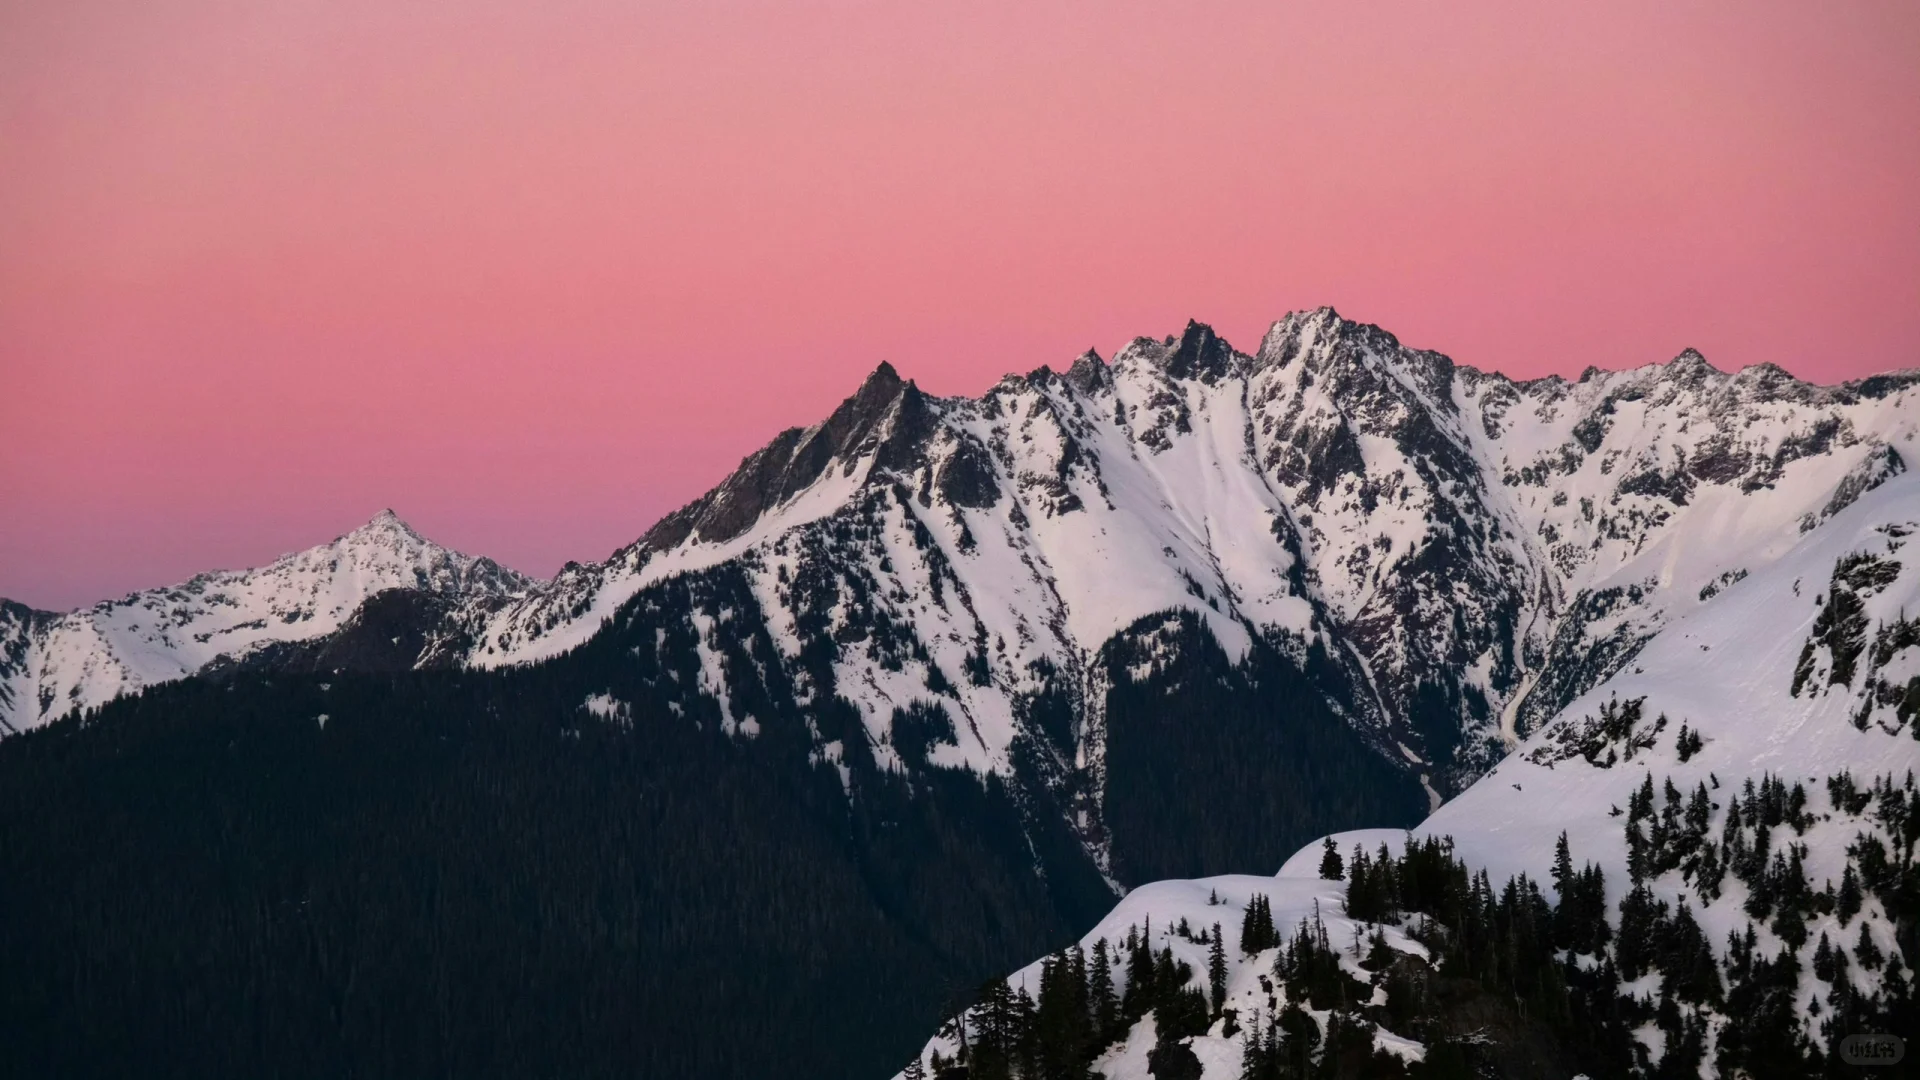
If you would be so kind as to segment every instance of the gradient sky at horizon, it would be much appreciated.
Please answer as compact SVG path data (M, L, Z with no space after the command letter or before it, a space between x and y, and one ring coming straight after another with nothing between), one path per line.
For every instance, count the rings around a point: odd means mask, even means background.
M1920 362L1920 8L1908 2L1315 3L967 3L394 0L0 0L0 597L61 609L323 542L390 506L433 539L544 576L566 559L598 559L715 482L780 428L819 420L883 358L934 393L978 393L1001 376L1203 319L1244 348L1285 311L1328 304L1469 364L1522 376L1647 364L1693 346L1727 369L1764 361L1827 382Z

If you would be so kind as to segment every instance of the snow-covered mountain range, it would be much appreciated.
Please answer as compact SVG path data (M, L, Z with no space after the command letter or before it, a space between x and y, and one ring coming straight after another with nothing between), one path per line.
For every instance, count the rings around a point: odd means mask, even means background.
M738 559L755 568L757 593L798 623L808 602L782 578L803 562L865 577L877 608L926 652L892 671L872 648L850 657L839 690L860 704L880 747L892 709L947 683L946 707L971 722L951 754L984 769L1002 766L1024 701L1062 678L1079 698L1087 761L1099 761L1098 650L1140 619L1175 608L1193 610L1234 658L1259 636L1299 655L1317 641L1353 686L1344 699L1355 725L1450 792L1483 769L1508 745L1621 664L1650 634L1722 580L1774 558L1801 533L1905 465L1920 417L1920 375L1888 376L1836 388L1813 387L1765 365L1723 374L1690 350L1666 365L1521 382L1479 372L1322 309L1278 321L1252 355L1237 352L1198 323L1165 340L1134 339L1109 364L1089 352L1064 371L1010 376L979 399L930 399L883 365L824 425L784 433L721 486L604 563L577 568L489 618L470 661L486 666L537 658L579 641L639 588L685 569ZM836 634L866 616L845 606L823 613Z
M977 398L934 398L883 363L825 421L781 433L717 486L609 557L539 581L429 543L389 512L323 547L61 615L0 600L0 729L14 765L85 814L96 789L114 823L116 782L84 763L161 750L265 717L256 762L314 739L363 738L390 722L430 747L469 724L463 753L535 747L678 748L664 759L620 759L648 798L672 788L689 822L803 821L822 847L805 868L859 883L833 893L845 950L872 944L839 986L869 985L874 971L922 1017L951 995L900 958L970 980L1124 900L1085 942L1168 959L1099 1052L1107 1078L1269 1076L1279 1019L1386 1069L1470 1044L1474 1009L1433 999L1406 1013L1407 987L1446 984L1466 955L1371 885L1321 878L1315 833L1366 822L1397 827L1335 836L1399 860L1407 837L1452 837L1447 857L1491 876L1555 880L1558 838L1605 875L1604 889L1575 883L1581 929L1546 956L1586 980L1578 1013L1636 1046L1643 1070L1833 1047L1816 1014L1860 1018L1912 985L1920 798L1907 777L1920 747L1920 476L1920 371L1817 387L1766 365L1724 373L1690 350L1661 365L1521 382L1479 371L1323 309L1285 316L1247 353L1200 325L1005 379ZM1645 957L1621 952L1625 940L1696 941L1704 933L1726 994L1718 999ZM1378 955L1337 959L1238 936L1255 907L1285 934L1304 917L1328 940L1375 934ZM1179 963L1200 971L1224 947L1212 1019L1198 1028ZM662 856L709 858L715 840L680 852L651 810L632 820ZM1524 1058L1538 1023L1500 1006L1504 1051ZM961 1052L952 1026L922 1053L920 1072ZM206 676L105 708L97 725L56 722L195 674ZM1012 976L1056 988L1064 957ZM741 776L778 794L742 813ZM1581 938L1599 917L1619 927L1611 947ZM1751 1024L1798 1043L1756 1050ZM1314 979L1353 1008L1299 996ZM553 777L585 767L563 753L544 758ZM458 770L419 773L459 794ZM768 834L762 869L788 866ZM391 832L384 810L352 824ZM172 775L164 753L137 775ZM466 821L430 818L421 837Z
M1444 838L1455 857L1498 883L1523 874L1555 898L1557 846L1602 870L1613 945L1569 948L1578 967L1613 972L1639 1065L1653 1076L1825 1075L1844 1035L1885 1033L1888 1017L1911 1017L1917 945L1915 845L1920 829L1920 559L1920 477L1900 476L1779 536L1749 573L1731 575L1670 608L1624 667L1579 694L1487 774L1413 830L1359 830L1331 836L1335 851L1403 854L1409 841ZM1263 1026L1293 1006L1312 1018L1310 1035L1281 1033L1279 1041L1333 1039L1332 1011L1283 977L1291 956L1281 947L1242 947L1243 918L1255 895L1266 899L1283 938L1304 922L1324 929L1354 987L1361 1045L1409 1064L1427 1058L1434 1038L1479 1045L1499 1075L1552 1075L1552 1061L1504 1069L1495 1059L1522 1041L1495 1010L1419 1015L1428 1043L1396 1030L1392 995L1409 991L1359 945L1378 931L1389 953L1430 974L1434 937L1417 930L1426 916L1355 915L1348 881L1323 877L1324 844L1315 840L1268 877L1245 875L1147 884L1131 892L1080 944L1118 952L1132 930L1192 969L1191 986L1206 992L1210 924L1221 926L1226 964L1221 1010L1181 1044L1191 1056L1184 1072L1149 1064L1161 1040L1152 1010L1106 1040L1092 1066L1109 1080L1176 1074L1218 1080L1259 1074ZM1713 959L1711 978L1643 958L1662 951L1679 912L1699 931ZM916 1073L960 1058L965 1024L951 1024L922 1051ZM1052 957L1011 974L1009 988L1037 992ZM968 1013L976 1041L990 1010ZM1640 883L1651 907L1623 903ZM1632 924L1657 906L1664 922Z
M1466 367L1324 308L1280 319L1251 354L1237 351L1200 323L1163 339L1135 338L1108 362L1090 351L1066 368L1008 377L978 399L929 397L884 364L823 423L782 433L721 484L610 557L537 582L429 544L388 514L337 541L251 572L214 574L67 615L0 608L0 724L17 731L218 661L280 655L267 646L339 635L373 595L400 587L435 598L408 608L410 664L492 667L537 661L584 642L637 593L678 573L729 564L747 572L786 663L826 641L837 655L832 691L858 705L875 755L893 761L892 716L914 702L936 702L959 723L931 761L1006 771L1012 744L1035 727L1036 702L1065 701L1072 724L1061 760L1098 790L1103 757L1104 647L1151 616L1190 611L1233 660L1258 640L1316 669L1331 704L1379 751L1444 795L1459 791L1517 740L1626 663L1648 638L1741 575L1759 570L1866 491L1907 468L1920 412L1920 373L1891 374L1831 388L1806 384L1769 365L1722 373L1690 349L1664 365L1519 382ZM725 611L699 613L709 695L724 699Z

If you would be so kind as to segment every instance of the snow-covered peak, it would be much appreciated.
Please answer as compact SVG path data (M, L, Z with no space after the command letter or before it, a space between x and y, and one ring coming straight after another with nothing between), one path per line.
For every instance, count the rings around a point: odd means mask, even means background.
M1693 351L1633 370L1516 382L1401 343L1392 333L1321 307L1276 320L1252 355L1240 352L1198 320L1169 335L1131 339L1107 361L1090 349L1065 368L1008 376L979 398L931 398L883 362L824 420L778 434L711 491L672 513L604 563L578 565L479 618L469 662L484 666L532 662L584 642L634 594L668 577L742 559L763 569L770 608L792 592L776 565L803 535L832 578L872 574L881 596L908 596L951 574L970 605L952 624L903 601L889 615L932 640L1007 640L994 693L1031 690L1030 664L1078 678L1107 639L1138 620L1178 606L1196 612L1233 657L1257 634L1341 642L1332 654L1354 665L1356 722L1389 729L1443 791L1455 790L1570 698L1616 670L1650 634L1717 578L1759 565L1852 497L1904 467L1913 380L1899 375L1835 389L1812 387L1771 368L1722 373ZM980 719L971 728L986 734L973 761L991 766L1012 727ZM877 731L898 697L926 693L912 677L871 701ZM900 681L878 659L848 686ZM951 712L1015 711L1001 704L952 702ZM856 557L848 543L881 545Z
M204 572L179 585L143 591L63 615L36 613L33 618L8 620L13 629L0 631L20 647L0 646L0 724L15 731L34 726L76 709L90 708L129 691L189 675L219 657L239 657L266 643L306 640L336 631L370 596L392 589L411 589L491 606L529 593L536 581L485 558L465 555L428 541L388 509L367 523L325 544L283 556L261 568Z
M1703 354L1691 347L1686 347L1667 363L1669 367L1678 371L1687 372L1699 371L1726 374L1709 362Z
M262 571L242 571L246 574L316 573L329 576L347 573L382 588L404 587L444 593L476 592L499 597L523 594L537 585L537 580L502 566L485 556L471 556L443 547L424 537L391 509L384 509L366 523L325 545L281 557Z
M417 544L427 543L423 537L406 522L392 508L385 508L363 525L342 537L372 540L384 536L395 536Z

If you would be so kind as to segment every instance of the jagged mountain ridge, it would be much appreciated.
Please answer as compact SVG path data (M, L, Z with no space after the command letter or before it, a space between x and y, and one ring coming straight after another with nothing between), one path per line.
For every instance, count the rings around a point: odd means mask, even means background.
M1251 355L1236 351L1200 323L1164 340L1135 339L1108 363L1089 352L1067 369L1010 376L978 399L929 397L884 364L822 424L782 433L721 484L600 564L571 565L549 583L512 582L433 606L415 663L493 667L539 660L584 642L636 594L676 573L735 562L748 572L786 664L826 641L838 654L831 688L860 707L874 752L897 764L891 729L896 709L933 701L957 721L955 738L931 748L936 763L1005 770L1016 738L1036 732L1035 705L1058 702L1071 716L1057 764L1100 788L1105 644L1144 619L1177 609L1193 611L1234 659L1258 640L1318 669L1330 700L1375 747L1449 793L1489 766L1507 745L1622 665L1653 632L1719 582L1763 564L1815 523L1904 465L1914 430L1914 373L1817 388L1770 366L1720 373L1690 350L1666 365L1517 382L1403 346L1390 334L1322 309L1281 319ZM27 726L116 691L109 680L63 673L93 663L68 652L38 669L56 691L35 717L8 705L13 726ZM725 700L725 612L701 613L711 666L699 692ZM43 640L46 616L14 617L11 640ZM196 657L171 657L176 675L193 670Z
M1323 310L1282 319L1252 356L1236 352L1198 323L1175 340L1136 339L1107 364L1088 353L1062 375L1046 369L1005 380L978 400L929 398L884 367L824 426L784 434L719 488L601 566L580 568L490 620L476 663L516 662L568 645L644 584L683 568L725 560L887 485L895 486L894 528L925 527L972 600L995 597L954 620L935 617L920 639L1012 635L1023 647L990 658L996 688L1031 694L1033 664L1094 679L1083 661L1133 620L1169 607L1192 607L1236 656L1254 633L1329 644L1362 691L1351 695L1355 724L1401 754L1454 767L1450 790L1497 758L1500 748L1621 665L1642 640L1717 580L1773 558L1804 529L1906 464L1897 445L1912 443L1915 375L1882 376L1841 387L1811 387L1770 366L1722 374L1690 350L1668 365L1518 383L1401 346L1391 335ZM901 588L927 589L926 568L890 575ZM1005 744L1002 726L977 748L989 764Z

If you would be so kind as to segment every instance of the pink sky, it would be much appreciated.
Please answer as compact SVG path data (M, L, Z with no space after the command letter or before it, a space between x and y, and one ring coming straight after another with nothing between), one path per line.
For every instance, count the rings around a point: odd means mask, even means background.
M1726 368L1767 360L1823 382L1920 363L1920 7L1907 0L1608 3L999 3L388 0L0 0L0 594L60 609L324 541L390 505L434 539L537 573L604 555L713 482L781 427L818 420L882 358L936 393L978 393L1000 376L1203 318L1244 348L1284 311L1329 303L1460 361L1523 376L1650 363L1692 345Z

